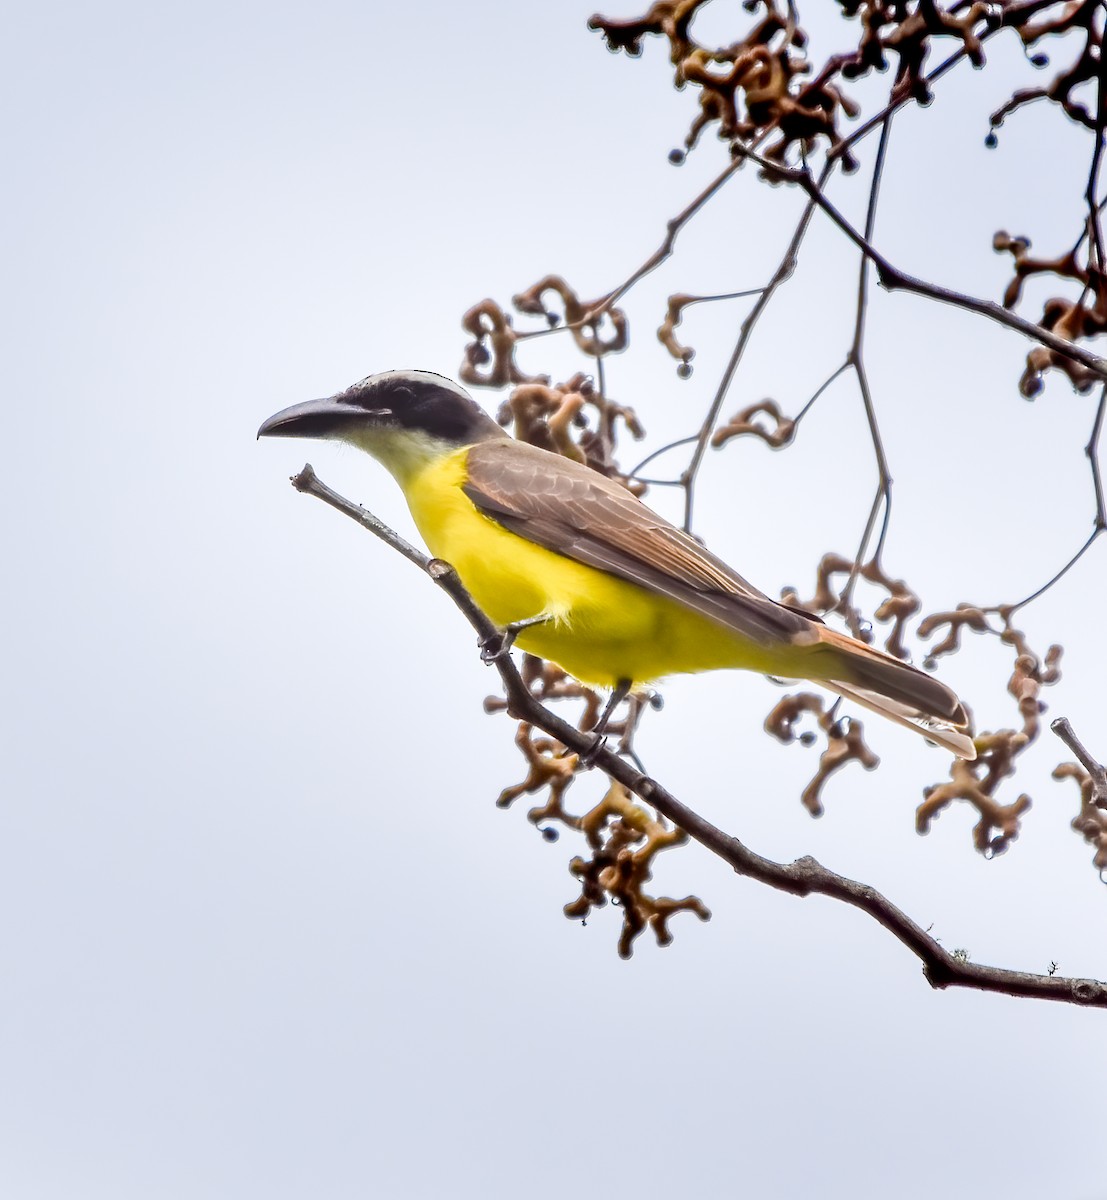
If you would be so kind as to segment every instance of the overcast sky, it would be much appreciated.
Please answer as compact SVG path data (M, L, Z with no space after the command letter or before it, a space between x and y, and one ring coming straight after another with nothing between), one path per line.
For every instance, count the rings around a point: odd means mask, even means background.
M395 366L457 374L463 310L486 295L505 300L551 269L598 296L650 254L670 217L725 160L714 141L679 170L666 161L692 116L693 95L672 93L662 46L638 62L610 56L585 26L590 8L483 1L465 4L39 4L9 10L1 76L7 171L3 306L8 364L4 542L8 571L0 828L0 1194L21 1200L347 1197L782 1196L1103 1197L1104 1014L927 987L915 960L869 919L826 900L799 901L737 878L696 847L658 864L662 892L703 896L713 920L676 919L674 945L616 957L617 911L569 923L571 837L551 845L494 797L523 774L507 720L481 711L493 683L461 618L410 565L286 482L308 456L325 479L412 534L395 485L371 462L335 447L253 440L273 411ZM780 693L758 677L725 674L671 682L639 745L653 774L756 850L788 860L806 853L879 887L950 946L997 965L1105 977L1107 895L1070 823L1077 790L1048 779L1063 750L1047 733L1004 797L1034 796L1022 839L990 863L971 850L972 813L948 811L926 839L913 833L921 787L944 777L946 757L908 734L866 723L882 769L841 773L817 822L797 802L815 754L769 742L759 724ZM1026 344L982 322L905 296L875 297L868 362L898 491L887 562L939 606L1016 599L1058 567L1090 530L1092 493L1083 453L1094 402L1055 382L1034 405L1014 393ZM898 265L986 296L1000 296L1008 267L989 247L998 224L1059 252L1075 239L1088 142L1043 110L1012 120L994 154L982 149L987 114L1030 72L1014 45L994 51L997 74L952 73L932 109L897 121L877 238ZM786 455L746 440L709 459L699 496L700 534L757 585L810 591L817 556L856 545L874 485L857 395L846 381L826 396ZM755 287L776 266L798 199L747 175L720 196L631 308L633 352L608 364L612 394L639 409L651 449L696 427L743 308L695 309L684 329L700 356L687 384L652 338L667 293ZM821 223L744 366L727 409L773 394L793 412L842 357L850 334L854 255ZM1107 574L1103 547L1024 617L1034 647L1066 643L1065 677L1047 698L1104 754L1102 604ZM1000 649L980 643L942 669L988 727L1012 722ZM568 373L577 363L547 339L523 365ZM578 807L595 801L603 782L590 777L573 788ZM856 215L864 187L847 183L836 195Z

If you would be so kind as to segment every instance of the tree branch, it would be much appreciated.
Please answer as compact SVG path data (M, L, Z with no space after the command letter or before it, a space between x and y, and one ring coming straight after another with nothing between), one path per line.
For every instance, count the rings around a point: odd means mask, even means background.
M731 866L737 873L797 896L824 895L860 909L877 921L922 961L925 978L934 988L959 987L1107 1008L1107 984L1094 980L1035 974L976 964L948 951L876 889L833 872L808 855L786 865L761 856L686 806L664 787L605 746L595 749L591 735L576 728L546 708L529 690L509 655L495 661L507 695L509 713L542 729L578 755L588 753L594 765L642 799ZM422 569L447 593L482 640L498 633L496 626L477 606L450 565L418 551L367 510L347 500L319 480L309 463L291 481L296 490L316 497L351 518Z
M1101 379L1107 382L1107 360L1037 324L1028 321L998 304L933 284L898 269L859 232L825 195L820 184L807 171L785 167L764 158L752 150L735 143L735 153L756 163L773 178L799 186L809 197L862 252L875 266L880 284L889 291L904 290L984 316L1082 365Z
M878 515L883 507L883 520L872 562L880 562L890 521L893 483L871 393L864 357L864 339L868 302L869 259L863 252L860 258L853 340L845 362L854 369L871 437L878 473L877 487L860 543L848 579L838 599L839 610L849 615L852 611L852 596ZM883 122L871 178L864 233L865 241L871 241L875 227L876 211L890 136L892 113ZM853 628L851 619L851 630L856 637L859 631Z
M695 441L695 446L688 465L682 473L680 481L685 490L685 512L683 528L687 531L691 531L695 484L708 441L716 423L726 396L756 325L780 286L789 279L795 270L799 249L808 229L815 205L811 200L804 208L787 247L772 277L741 324L736 342ZM824 169L823 182L828 177L833 168L829 165Z
M1095 759L1076 735L1068 719L1063 717L1054 720L1049 728L1069 747L1091 778L1093 803L1102 808L1107 808L1107 768Z

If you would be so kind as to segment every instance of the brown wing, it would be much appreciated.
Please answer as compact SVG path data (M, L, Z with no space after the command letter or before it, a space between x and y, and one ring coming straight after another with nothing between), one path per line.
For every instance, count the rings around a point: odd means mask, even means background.
M787 641L821 623L817 617L793 610L768 598L693 539L641 503L623 487L583 465L517 441L498 439L475 444L468 454L468 481L463 490L478 509L511 531L549 549L657 592L756 641Z
M814 675L815 680L970 759L976 756L971 738L958 731L967 728L967 716L955 694L940 681L893 657L826 627L817 616L777 603L759 591L701 545L641 503L624 488L580 464L513 440L498 439L477 444L469 450L466 493L478 509L511 531L577 561L611 573L664 595L758 643L822 644L838 651L837 662L821 661L826 677Z

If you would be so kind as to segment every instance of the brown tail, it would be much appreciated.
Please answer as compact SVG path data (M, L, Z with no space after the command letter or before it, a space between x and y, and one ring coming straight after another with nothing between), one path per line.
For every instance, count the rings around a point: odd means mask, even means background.
M817 681L847 698L938 743L962 758L975 760L976 752L972 739L967 733L969 722L963 706L953 691L933 677L877 649L824 626L818 629L819 641L839 652L831 674Z

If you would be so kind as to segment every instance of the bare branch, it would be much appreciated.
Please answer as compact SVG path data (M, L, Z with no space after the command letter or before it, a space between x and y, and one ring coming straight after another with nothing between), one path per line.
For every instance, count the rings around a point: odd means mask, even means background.
M595 747L593 738L547 709L530 691L509 655L495 661L504 685L511 715L544 730L578 755L588 754L592 763L730 865L739 874L797 896L824 895L861 910L877 921L921 960L925 977L934 988L958 987L1107 1008L1107 984L1093 980L1034 974L974 963L946 949L876 889L833 872L808 855L786 865L761 856L699 815L662 786L605 746ZM291 480L298 491L316 496L361 525L428 573L431 579L447 593L482 640L499 632L489 618L478 608L449 564L422 554L365 509L348 501L321 482L309 464Z
M1063 717L1052 721L1050 728L1070 749L1088 773L1092 780L1093 802L1102 808L1107 808L1107 769L1087 749L1076 735L1068 719Z
M868 302L869 258L862 253L859 268L854 336L846 361L854 369L868 425L878 472L877 488L851 572L839 599L839 608L850 614L852 595L878 515L883 507L883 521L873 561L878 564L890 521L892 494L892 480L871 394L864 358L864 336ZM892 117L890 112L883 122L871 179L864 234L866 241L871 241L874 230L880 185L886 160ZM860 631L851 629L855 636Z
M1107 384L1101 392L1089 440L1084 449L1085 455L1089 460L1096 508L1092 531L1080 547L1053 576L1029 594L1012 605L996 606L995 611L1005 611L1009 617L1047 592L1079 562L1098 539L1107 529L1107 510L1098 458L1099 439L1102 431L1107 403Z

